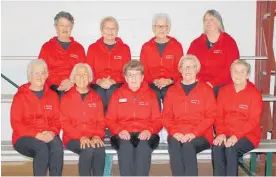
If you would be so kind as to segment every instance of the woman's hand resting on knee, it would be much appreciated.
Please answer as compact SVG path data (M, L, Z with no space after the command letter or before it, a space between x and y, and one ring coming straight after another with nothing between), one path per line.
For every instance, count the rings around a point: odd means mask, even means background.
M223 134L219 135L218 135L213 142L213 144L217 146L221 146L221 145L226 143L226 136Z

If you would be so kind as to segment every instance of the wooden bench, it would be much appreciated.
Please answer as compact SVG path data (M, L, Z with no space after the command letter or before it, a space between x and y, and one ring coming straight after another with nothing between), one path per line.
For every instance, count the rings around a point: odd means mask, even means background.
M250 163L249 168L244 162L243 164L243 159L240 159L239 166L250 176L255 176L256 174L257 153L258 154L264 154L266 155L265 168L265 176L271 176L272 174L272 157L273 153L276 153L276 139L272 139L274 140L262 140L259 147L253 150L248 153L250 156ZM116 150L113 149L110 144L106 144L106 154L105 163L104 176L111 176L111 172L114 158L113 157L117 154ZM19 153L14 150L12 146L10 141L2 141L1 151L1 155L2 157L8 154L12 154L19 155ZM168 145L166 144L160 144L157 149L153 151L153 155L168 155ZM68 150L64 150L64 155L67 156L73 156L78 157L78 155ZM211 149L207 149L198 154L211 154Z

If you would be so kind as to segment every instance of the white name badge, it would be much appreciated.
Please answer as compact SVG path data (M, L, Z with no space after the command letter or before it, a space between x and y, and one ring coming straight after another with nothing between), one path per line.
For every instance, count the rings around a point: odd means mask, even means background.
M127 98L120 98L119 101L119 103L123 103L127 102Z

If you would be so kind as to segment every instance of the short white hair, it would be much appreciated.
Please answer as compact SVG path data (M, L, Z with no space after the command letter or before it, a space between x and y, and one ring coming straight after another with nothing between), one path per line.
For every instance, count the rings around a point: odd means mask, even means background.
M28 63L27 70L27 78L30 83L31 79L31 75L33 66L42 66L46 74L46 77L48 77L48 68L46 62L42 59L37 59L33 60Z
M77 64L76 64L72 70L71 74L70 75L70 82L75 84L75 79L76 71L78 67L83 67L87 69L89 77L88 81L90 82L88 83L91 83L93 79L93 73L91 67L86 63L79 63Z
M245 68L247 73L250 74L251 70L251 66L248 62L244 60L237 59L234 61L233 62L231 65L230 70L232 70L233 69L235 65L243 65Z
M189 60L193 60L196 64L197 73L200 71L201 67L200 61L199 60L195 55L187 54L183 56L180 58L180 60L178 64L178 70L181 74L182 73L181 71L184 61Z
M157 20L162 19L166 20L167 23L169 28L171 27L171 19L169 15L165 13L157 13L159 14L155 14L152 20L152 26L154 26L155 25Z
M118 32L119 30L119 25L117 20L115 20L117 19L111 16L108 16L106 17L101 20L100 26L101 32L103 30L105 23L109 21L113 21L116 25Z

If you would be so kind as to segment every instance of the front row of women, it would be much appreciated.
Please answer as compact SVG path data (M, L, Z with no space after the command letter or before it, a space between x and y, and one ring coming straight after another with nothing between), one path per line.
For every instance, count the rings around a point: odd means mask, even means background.
M125 176L149 176L151 161L151 154L158 145L159 141L158 133L164 125L169 134L168 140L171 170L173 176L198 175L197 159L196 154L212 146L212 154L214 175L224 176L229 175L234 176L238 174L238 157L258 146L260 139L260 117L262 109L262 96L256 87L248 81L251 66L243 60L235 60L231 67L231 74L233 83L222 87L216 101L212 88L196 77L200 69L200 64L197 58L191 54L182 57L179 63L179 70L183 79L171 87L167 93L162 114L160 112L158 102L154 91L144 81L144 70L142 64L135 59L124 65L123 72L126 83L113 93L106 116L104 116L102 102L99 95L88 87L94 78L90 66L82 63L75 65L69 80L76 85L62 98L60 105L57 95L44 84L48 75L47 66L43 60L33 60L28 67L28 83L20 87L14 98L11 109L11 123L13 130L13 143L15 150L22 154L33 158L33 175L46 176L48 167L51 176L58 176L62 175L63 157L63 148L59 133L61 128L63 131L63 143L67 149L79 155L79 176L103 176L105 161L105 151L103 139L106 125L112 133L111 143L118 153L120 175ZM214 130L216 134L215 140L213 137Z

